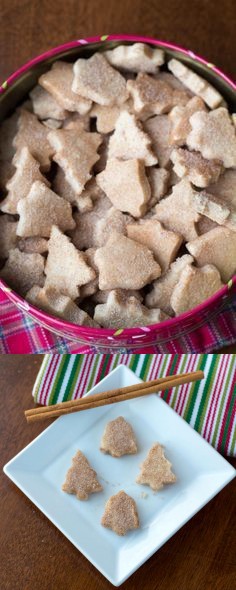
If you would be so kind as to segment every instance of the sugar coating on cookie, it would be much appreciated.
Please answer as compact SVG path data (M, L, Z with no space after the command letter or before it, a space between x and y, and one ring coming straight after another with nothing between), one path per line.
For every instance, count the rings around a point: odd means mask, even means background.
M196 186L200 188L207 187L209 184L217 181L223 168L221 161L212 159L210 160L203 158L200 152L191 151L181 148L179 148L172 151L170 158L174 165L173 169L176 174L181 178L185 177Z
M170 143L170 136L171 124L168 115L160 115L151 118L147 120L144 124L144 128L146 132L150 138L152 143L152 148L158 160L159 166L165 168L169 168L170 164L170 156L173 148Z
M219 227L214 228L206 233L187 243L186 248L195 259L200 268L206 264L213 264L220 272L222 280L226 283L233 275L236 269L236 233L225 227L217 226Z
M176 483L176 476L173 474L171 469L172 467L171 463L166 459L164 452L163 446L156 442L150 449L146 458L141 465L141 472L135 481L140 484L148 485L155 491L157 491L167 484Z
M176 106L170 111L169 116L171 123L170 142L174 145L182 145L186 144L186 139L191 130L190 118L194 113L199 111L203 111L208 112L204 102L200 97L194 96L189 100L185 106Z
M27 253L21 252L16 248L9 250L9 256L4 266L0 272L0 276L8 285L16 290L21 296L25 296L28 291L36 284L42 287L45 281L44 270L45 261L43 256L37 253Z
M51 94L61 107L69 111L76 111L83 115L89 111L92 105L91 101L74 93L72 88L73 74L73 64L62 61L56 61L52 66L51 70L40 76L38 83Z
M96 117L96 126L99 133L107 134L113 131L116 125L117 120L120 114L124 110L129 111L131 107L130 103L131 102L127 101L120 105L115 105L109 106L101 105L94 103L92 108L90 112L90 117Z
M122 160L137 159L142 160L146 166L151 166L157 164L157 158L153 151L150 137L143 130L140 122L136 118L135 116L125 111L122 111L117 120L114 132L109 141L108 157L122 159Z
M101 520L101 525L112 530L117 534L121 536L126 535L129 530L133 530L139 528L139 520L136 503L135 503L134 499L127 494L122 490L115 495L110 497L106 504L104 513Z
M71 205L66 201L58 196L42 182L36 180L32 185L29 194L18 202L17 211L20 217L17 227L17 235L23 237L31 237L35 236L48 237L50 236L51 229L54 224L64 230L64 231L75 228L75 223L73 219Z
M34 182L37 181L43 182L47 186L49 186L49 181L40 173L40 164L31 154L27 146L26 146L16 152L12 162L16 169L13 175L7 183L6 188L8 192L6 197L0 204L0 208L4 213L17 214L17 205L19 201L27 196Z
M134 217L140 217L146 212L146 204L150 197L151 192L149 183L145 173L145 167L142 161L135 159L131 159L123 161L115 158L108 160L107 165L104 171L97 175L97 182L113 204L118 210L129 213ZM127 200L127 193L129 197Z
M200 151L203 157L210 160L213 159L217 159L222 161L225 168L236 167L236 131L228 112L226 108L221 107L208 113L202 111L194 113L190 118L191 130L187 137L187 145L194 150Z
M26 293L26 299L32 304L46 311L71 322L78 325L82 325L94 327L98 326L94 320L83 310L78 307L68 296L63 295L53 288L41 288L35 285Z
M14 147L18 150L26 146L27 146L31 154L39 163L42 171L49 171L52 157L54 151L48 140L49 129L45 126L37 119L36 115L22 109L18 121L18 131L14 138L13 143Z
M156 308L160 307L163 311L170 315L173 315L173 309L171 305L171 297L174 287L178 283L181 273L185 267L191 265L194 261L193 257L186 254L181 257L177 258L170 266L169 270L159 279L153 282L151 291L147 294L145 299L145 303L148 308Z
M103 218L99 219L96 225L95 234L96 238L96 242L99 247L103 246L109 238L112 232L120 233L121 234L126 235L126 228L127 224L133 219L129 215L125 215L119 210L114 207L110 207Z
M112 50L105 51L104 54L110 64L125 71L156 73L159 68L157 67L164 63L164 51L158 48L153 48L144 43L135 43L131 45L121 45Z
M223 225L236 232L236 210L226 203L225 204L224 200L217 196L204 191L200 192L196 192L193 198L193 205L197 212L206 216L213 221L220 225Z
M207 299L223 286L219 271L215 266L207 264L199 269L189 265L185 267L180 275L178 282L174 288L171 296L170 303L172 308L176 314L179 314L192 309Z
M101 143L101 138L99 134L95 133L89 133L81 128L79 133L78 129L69 127L68 128L51 131L48 136L49 141L54 150L54 154L53 158L64 171L66 179L77 195L81 194L85 185L92 176L91 169L99 158L97 151L98 148Z
M93 203L93 207L91 211L83 211L74 214L74 218L76 225L75 229L70 234L73 244L79 249L85 249L97 247L99 244L99 235L97 235L97 229L100 220L104 219L106 215L112 206L111 202L96 183L94 183L93 187L84 190L81 196L86 192L89 197L91 197Z
M99 289L106 290L119 288L130 289L140 289L157 277L161 275L161 270L160 265L156 262L152 253L148 248L120 234L113 233L102 248L97 249L95 256L95 261L99 270Z
M168 63L168 68L184 85L198 96L200 96L210 108L214 109L220 105L223 99L219 92L204 79L190 69L184 64L176 59L171 59Z
M50 93L41 86L37 84L30 93L30 97L32 102L33 108L34 113L37 115L40 120L51 119L62 120L66 118L69 113L62 107L59 104Z
M220 177L216 183L210 185L207 190L208 193L215 195L221 199L227 205L236 209L236 169L227 169Z
M98 482L96 471L91 467L89 462L83 453L79 449L76 454L72 460L72 465L68 471L66 477L64 484L62 486L62 490L67 493L76 495L78 500L88 500L90 494L99 492L103 490L102 485Z
M92 57L85 59L80 58L74 63L73 70L74 75L72 85L73 92L77 93L86 98L102 105L108 105L121 104L129 97L126 88L126 82L123 76L109 64L105 57L100 53L95 53Z
M158 115L169 112L176 104L184 105L188 102L189 98L188 94L183 90L174 89L169 83L163 80L157 79L144 73L139 73L135 80L128 80L127 85L128 90L133 99L134 111L139 114L146 113L149 115Z
M101 441L100 446L100 450L105 453L107 453L115 457L120 457L124 455L137 453L137 445L134 432L130 424L121 416L110 422L106 425Z
M148 309L138 300L136 296L131 294L127 291L118 289L119 290L110 291L105 302L106 303L99 304L95 307L94 318L102 327L112 329L125 326L127 327L144 326L152 324L156 324L168 318L168 317L161 309Z
M53 226L48 244L48 256L45 268L46 279L45 284L46 287L52 287L56 289L62 294L67 296L74 300L79 296L79 286L84 285L96 277L95 271L88 265L85 253L77 250L68 237L61 232L56 226Z
M127 233L128 237L148 247L153 253L163 272L167 270L176 257L178 251L183 241L183 238L181 234L165 229L155 216L146 220L142 220L138 223L132 223L127 225Z
M148 181L150 185L151 191L151 196L147 204L148 210L155 206L162 198L167 192L169 184L170 178L170 172L164 168L149 167L147 171L147 175Z
M156 216L161 223L168 229L178 233L184 237L188 241L197 237L196 223L200 220L200 216L193 207L192 198L194 191L190 183L187 179L183 179L172 188L172 193L168 196L160 201L155 207Z

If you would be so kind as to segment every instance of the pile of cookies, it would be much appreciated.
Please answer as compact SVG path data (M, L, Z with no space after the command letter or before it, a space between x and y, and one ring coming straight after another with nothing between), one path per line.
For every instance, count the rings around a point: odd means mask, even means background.
M101 524L105 527L111 529L119 535L123 536L130 530L139 528L139 518L136 504L134 499L122 490L115 495L110 497L106 504L104 513L101 520ZM74 494L80 500L88 500L90 494L103 491L103 487L98 480L96 472L92 468L84 454L79 449L72 461L72 465L68 471L65 482L62 487L62 490L70 494ZM149 485L153 491L157 491L167 484L176 482L176 477L171 470L171 464L165 457L163 448L159 443L155 443L150 449L146 458L141 465L141 471L136 480L137 484ZM113 457L119 458L128 454L136 454L138 450L134 432L130 424L121 416L107 424L101 441L100 450L105 453L109 454Z
M58 60L40 78L27 99L0 127L0 186L2 198L0 205L0 277L28 301L41 309L79 325L116 329L157 323L191 309L209 297L229 281L236 269L236 149L235 116L231 116L221 95L209 83L176 59L166 62L163 50L140 43L122 45L102 53L97 52L87 59L80 58L73 64Z

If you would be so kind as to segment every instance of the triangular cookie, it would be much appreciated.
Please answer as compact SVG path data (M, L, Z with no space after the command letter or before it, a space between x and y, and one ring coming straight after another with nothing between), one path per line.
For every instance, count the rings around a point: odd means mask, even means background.
M137 477L136 482L140 484L146 484L150 486L154 491L161 489L165 484L174 483L176 480L176 476L172 473L171 469L172 465L165 457L163 447L159 443L155 443L150 449L146 458L141 465L141 474Z
M96 472L92 469L87 459L79 449L76 454L72 461L72 465L67 473L65 482L62 487L62 490L70 494L76 495L77 499L82 500L88 500L90 494L102 491L103 489L102 485L98 481Z

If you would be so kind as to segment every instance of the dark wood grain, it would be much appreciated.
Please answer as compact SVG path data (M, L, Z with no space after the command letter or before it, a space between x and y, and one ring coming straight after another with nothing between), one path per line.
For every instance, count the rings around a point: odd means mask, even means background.
M19 66L34 56L54 46L73 39L102 34L113 33L130 33L151 36L164 40L172 41L205 56L211 62L216 64L230 74L234 74L233 70L235 63L235 0L220 1L216 0L183 0L125 0L119 2L115 0L50 0L0 0L0 18L1 24L0 47L0 73L3 80Z
M1 474L0 511L1 515L0 534L1 558L1 589L6 590L110 590L112 587L74 547L14 485L5 475ZM123 585L124 590L203 590L232 590L235 577L235 501L236 481L230 484L170 540ZM34 407L31 394L33 384L42 359L41 356L11 355L0 358L0 380L1 402L0 425L0 454L2 466L43 430L45 426L40 424L27 425L23 413L26 408ZM231 461L235 466L236 461Z

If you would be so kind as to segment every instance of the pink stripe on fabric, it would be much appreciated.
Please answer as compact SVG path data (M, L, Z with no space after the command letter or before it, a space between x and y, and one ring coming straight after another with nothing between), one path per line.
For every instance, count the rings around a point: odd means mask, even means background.
M186 399L186 396L191 386L190 384L185 384L183 387L181 392L182 394L183 395L179 396L179 407L178 412L181 416L183 411L183 410ZM186 372L191 372L194 368L196 360L194 357L194 355L191 355L190 358L189 362L187 365Z
M218 443L218 447L221 448L226 421L229 408L231 401L233 391L235 387L235 380L232 380L230 391L228 395L227 403L226 404L221 426L219 438Z
M47 396L50 389L51 384L54 376L54 374L60 362L60 357L56 355L53 355L51 362L51 366L49 368L48 373L47 382L45 386L45 391L43 399L42 398L42 403L45 404L46 402Z
M209 437L212 431L212 427L214 422L215 417L219 398L221 391L221 387L227 370L228 364L228 360L226 355L222 355L219 365L217 375L219 374L218 382L216 387L213 393L211 403L210 405L206 422L203 432L203 436ZM206 439L209 440L209 438Z

